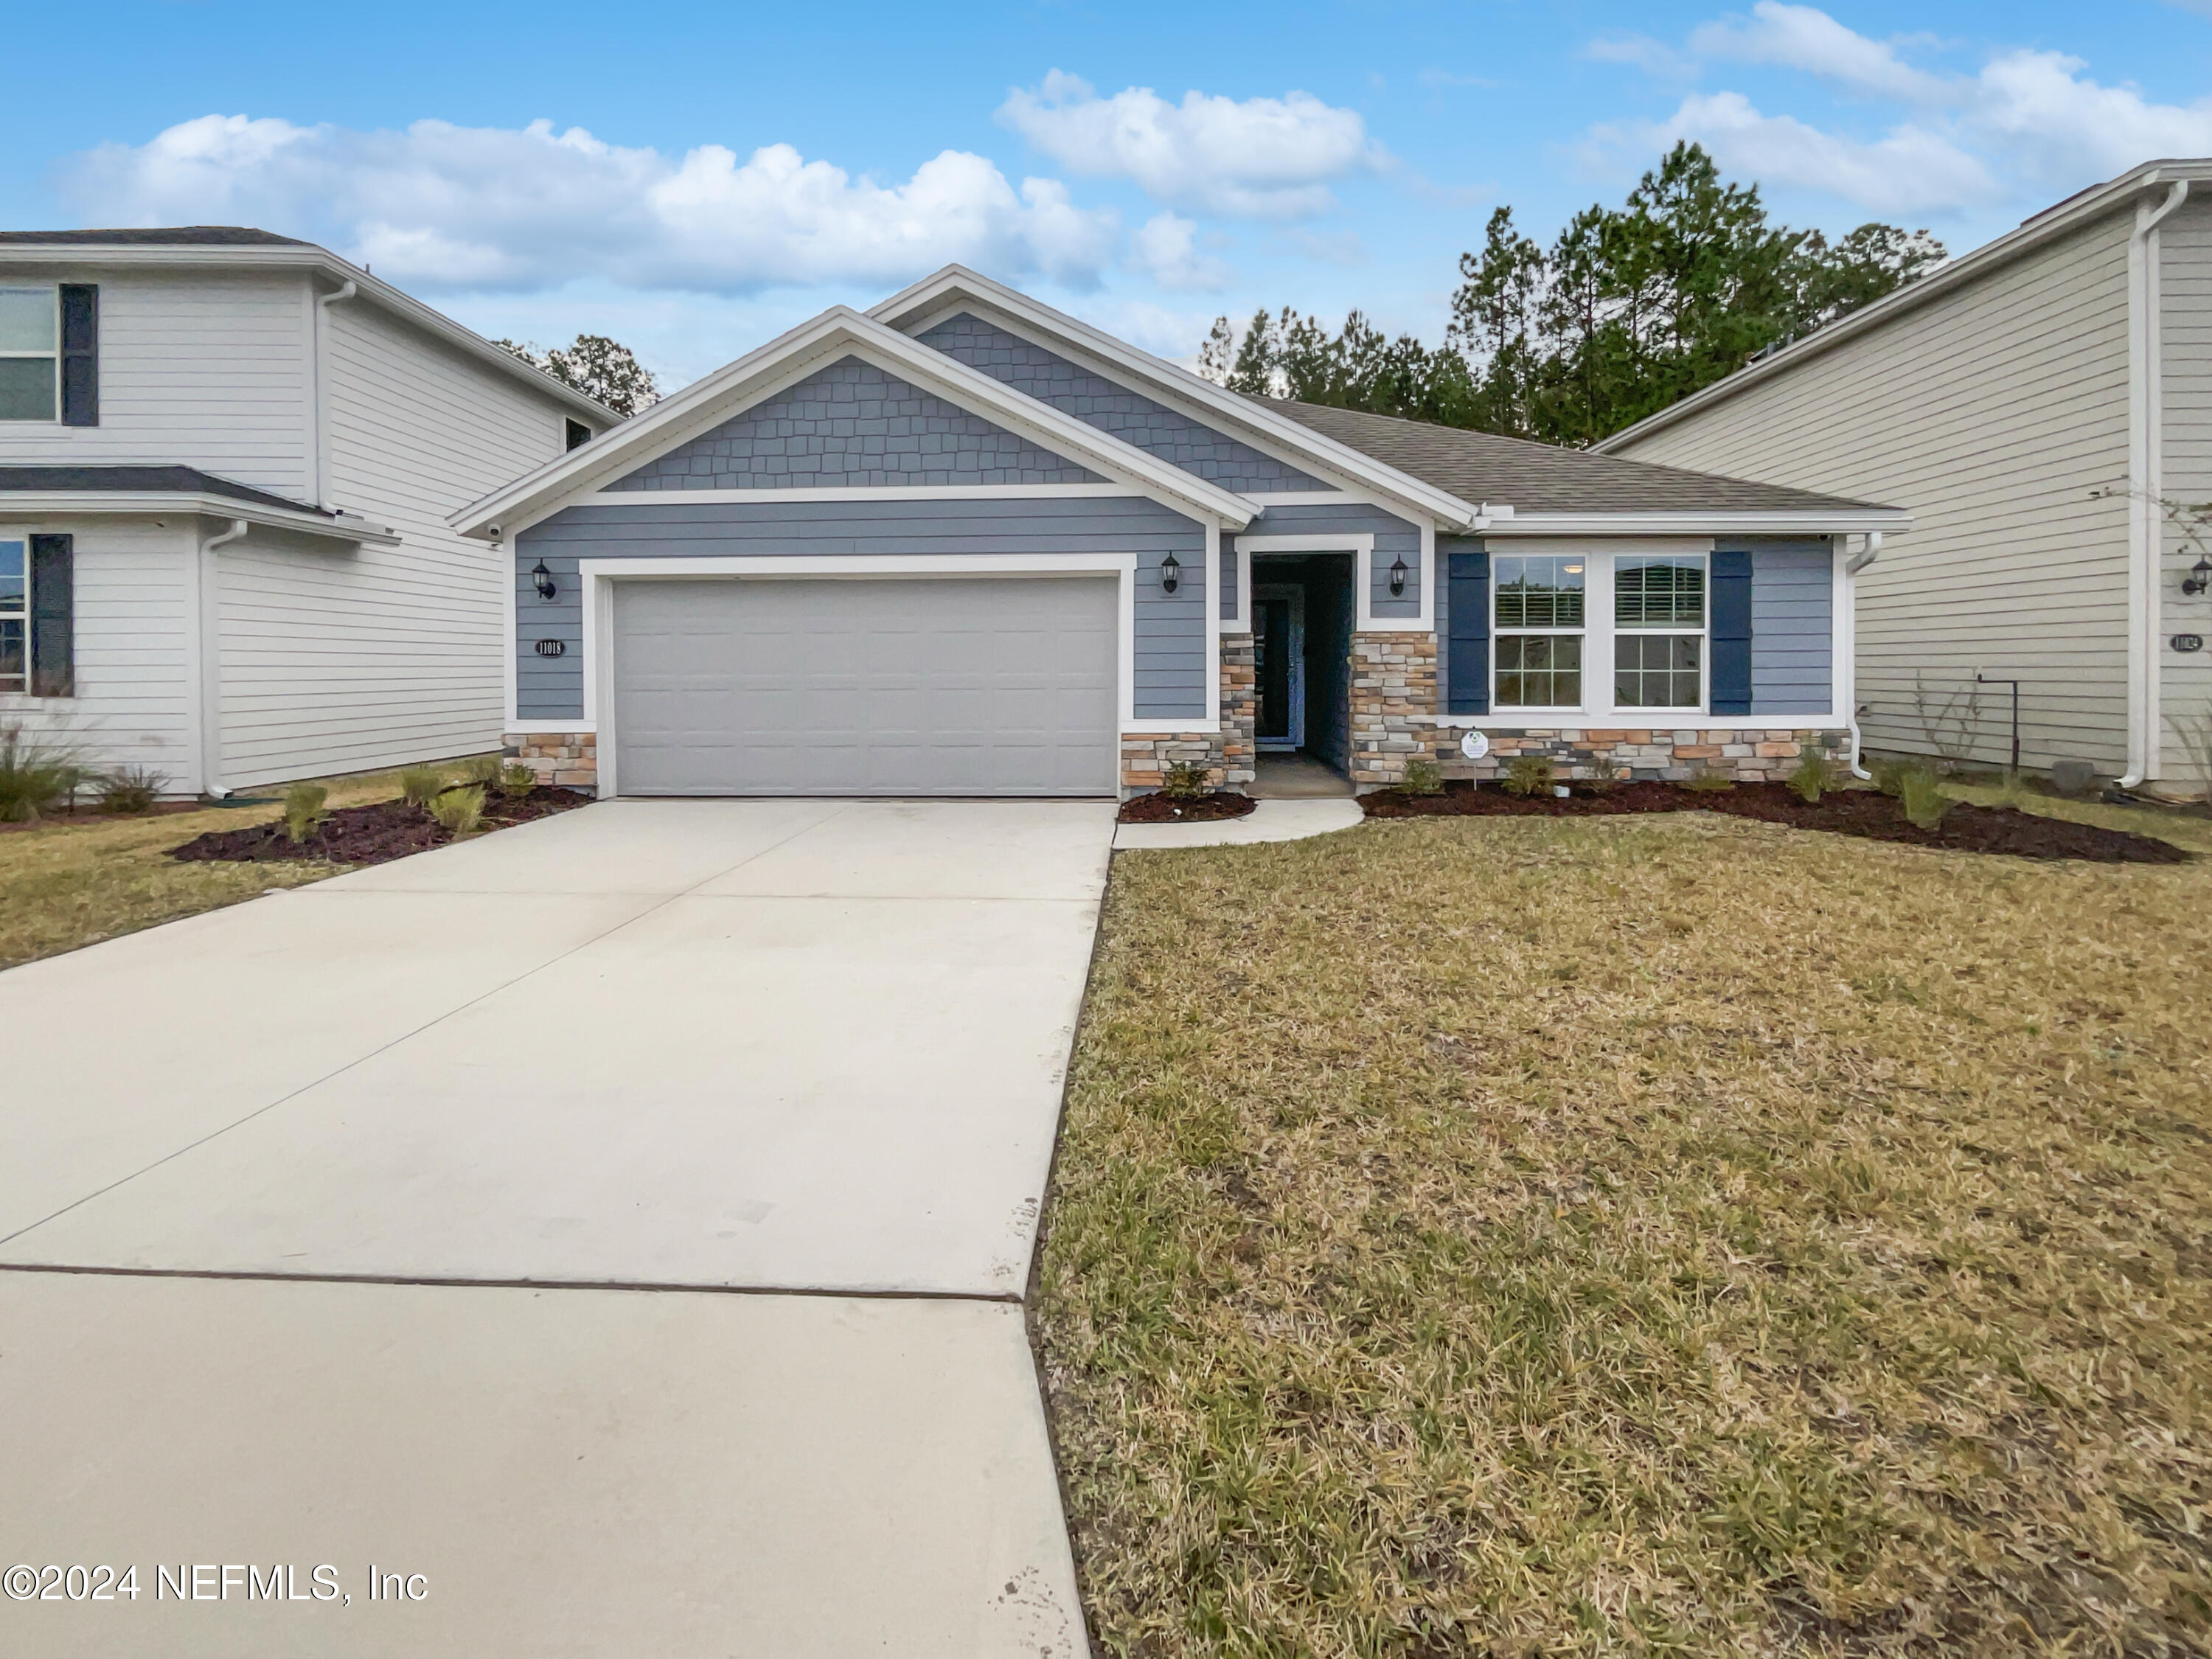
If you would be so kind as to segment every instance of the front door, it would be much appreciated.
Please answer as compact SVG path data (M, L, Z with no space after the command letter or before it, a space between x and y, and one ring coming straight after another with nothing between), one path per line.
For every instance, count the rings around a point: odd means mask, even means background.
M1258 585L1254 589L1255 672L1257 701L1255 740L1260 749L1295 750L1304 744L1304 595L1303 586L1289 585Z

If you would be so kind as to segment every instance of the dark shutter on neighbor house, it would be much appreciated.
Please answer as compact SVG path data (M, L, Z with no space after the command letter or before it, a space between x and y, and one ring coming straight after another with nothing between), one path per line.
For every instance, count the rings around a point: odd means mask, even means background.
M1459 715L1480 715L1490 713L1491 614L1490 601L1491 567L1487 551L1451 552L1447 555L1448 661L1446 673L1446 713Z
M1709 633L1710 655L1710 712L1715 715L1748 715L1752 711L1752 554L1747 550L1717 549L1711 556Z
M60 286L61 332L61 418L64 425L88 427L99 425L99 336L98 287L87 284L64 284Z
M74 696L73 585L73 538L60 534L40 534L30 537L30 693L42 697Z

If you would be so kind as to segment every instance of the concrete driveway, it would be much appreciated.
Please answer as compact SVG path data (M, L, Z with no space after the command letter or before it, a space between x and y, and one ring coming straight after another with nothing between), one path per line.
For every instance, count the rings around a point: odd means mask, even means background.
M1025 1279L1113 831L1107 803L613 802L0 974L12 1083L0 1127L0 1565L139 1565L137 1602L0 1601L0 1650L10 1652L1077 1653L1081 1622L1018 1297ZM155 1596L157 1565L292 1565L300 1599L254 1598L234 1579L213 1607ZM422 1598L369 1597L370 1565L422 1576ZM339 1595L315 1600L314 1566L332 1566Z

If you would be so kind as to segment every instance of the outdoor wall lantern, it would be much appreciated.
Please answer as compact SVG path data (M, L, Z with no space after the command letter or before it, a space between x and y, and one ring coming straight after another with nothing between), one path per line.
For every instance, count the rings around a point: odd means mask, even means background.
M1389 592L1393 597L1401 597L1404 592L1409 572L1404 559L1401 556L1395 559L1389 573Z
M2203 593L2212 586L2212 559L2201 556L2181 581L2180 589L2183 594L2192 596Z
M556 580L541 558L533 568L530 574L533 579L536 590L542 601L552 601L557 595L558 590Z
M1179 585L1181 566L1171 552L1163 561L1159 568L1161 588L1164 593L1172 594L1176 592Z

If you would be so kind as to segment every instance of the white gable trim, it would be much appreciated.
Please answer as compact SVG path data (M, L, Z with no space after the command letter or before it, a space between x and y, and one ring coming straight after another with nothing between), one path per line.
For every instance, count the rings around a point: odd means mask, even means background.
M838 306L725 367L606 434L559 458L456 514L448 520L470 537L510 536L731 419L830 362L852 355L1029 439L1042 447L1128 485L1200 521L1241 530L1255 514L1247 501L1025 395L848 307Z
M1480 507L1226 391L1201 377L1127 345L1102 331L956 264L871 308L870 317L896 326L918 315L935 321L950 313L962 298L1047 335L1060 350L1073 346L1103 373L1108 364L1119 373L1107 375L1133 385L1264 450L1253 434L1262 435L1302 468L1352 478L1431 518L1447 530L1470 529L1482 514Z

